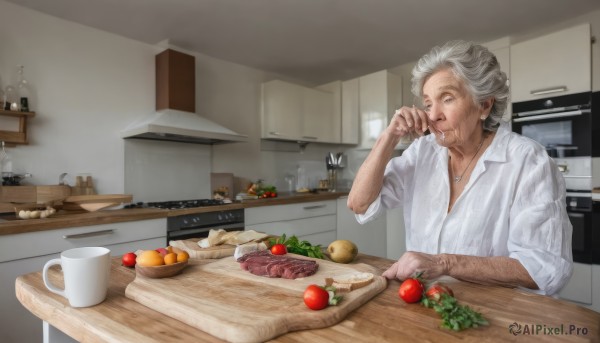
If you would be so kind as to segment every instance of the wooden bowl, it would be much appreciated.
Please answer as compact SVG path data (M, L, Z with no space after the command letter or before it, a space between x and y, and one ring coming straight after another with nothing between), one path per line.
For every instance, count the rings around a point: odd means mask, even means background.
M136 273L144 276L150 278L161 278L170 277L174 276L178 274L188 265L188 261L183 262L179 262L172 264L168 265L154 266L141 266L137 264L135 266Z

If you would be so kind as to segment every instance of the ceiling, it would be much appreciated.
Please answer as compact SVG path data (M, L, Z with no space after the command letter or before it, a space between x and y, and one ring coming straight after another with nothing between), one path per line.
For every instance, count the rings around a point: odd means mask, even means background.
M318 84L336 80L345 80L379 70L393 67L416 60L433 46L451 39L462 39L482 42L539 29L586 13L600 8L600 0L490 0L486 1L470 0L96 0L92 1L70 0L7 0L14 3L58 17L151 44L168 40L171 45L262 70L275 72L307 83Z

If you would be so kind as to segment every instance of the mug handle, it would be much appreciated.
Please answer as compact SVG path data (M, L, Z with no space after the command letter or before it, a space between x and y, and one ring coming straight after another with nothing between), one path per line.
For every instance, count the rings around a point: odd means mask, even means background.
M54 265L61 265L62 268L62 262L60 258L56 259L53 259L47 262L44 266L42 275L45 286L52 292L60 295L66 298L66 295L65 290L57 288L56 286L49 281L47 273L49 268Z

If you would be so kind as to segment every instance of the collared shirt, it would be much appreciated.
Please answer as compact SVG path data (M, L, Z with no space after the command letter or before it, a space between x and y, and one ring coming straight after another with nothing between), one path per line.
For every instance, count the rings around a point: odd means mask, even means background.
M448 213L450 190L448 168L448 149L437 144L434 135L424 136L413 142L401 156L391 159L385 170L383 185L378 197L370 206L365 214L355 216L360 223L364 223L376 217L386 209L403 206L406 231L406 250L435 254L443 253L482 256L508 256L521 262L540 289L536 293L553 294L559 291L570 278L572 271L572 249L571 245L572 227L566 211L566 191L563 177L556 165L541 145L530 139L512 132L506 123L500 126L491 144L477 162L463 191Z

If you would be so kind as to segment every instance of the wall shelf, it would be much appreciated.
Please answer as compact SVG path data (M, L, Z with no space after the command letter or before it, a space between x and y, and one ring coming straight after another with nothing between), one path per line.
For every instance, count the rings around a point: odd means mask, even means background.
M28 144L27 133L27 119L35 116L35 112L24 112L16 111L0 110L0 116L4 116L17 118L19 121L19 127L18 131L10 131L0 130L0 141L4 141L8 145L24 144Z

